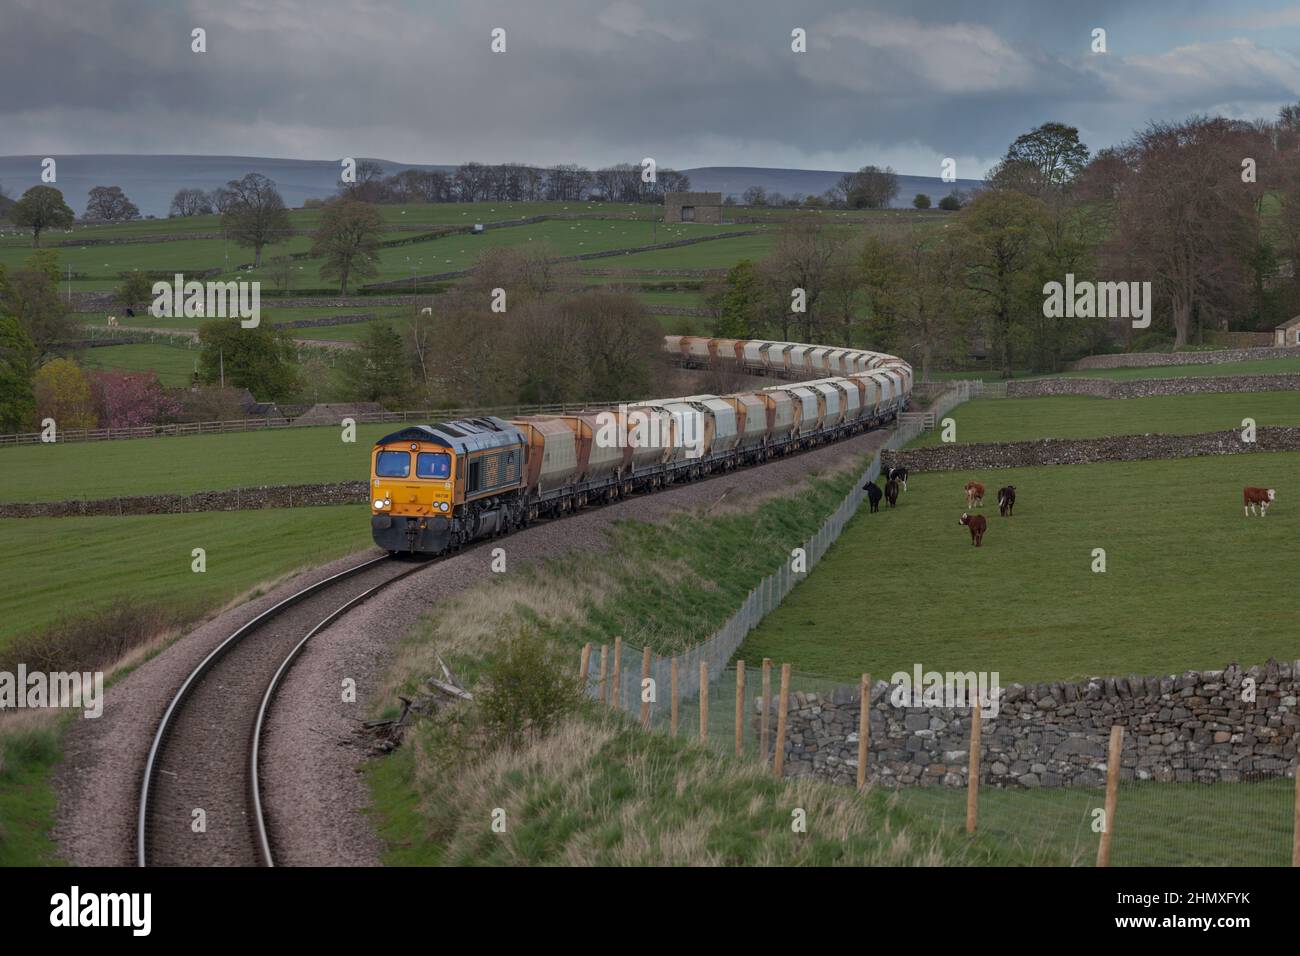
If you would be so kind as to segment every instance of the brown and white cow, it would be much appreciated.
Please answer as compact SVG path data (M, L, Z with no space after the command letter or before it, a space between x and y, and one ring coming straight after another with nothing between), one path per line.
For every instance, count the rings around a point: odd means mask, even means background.
M1270 488L1246 487L1243 491L1243 503L1246 516L1250 516L1257 504L1259 509L1258 514L1263 517L1268 507L1275 499L1275 489Z
M967 527L970 532L973 546L979 547L982 546L982 539L987 527L987 522L984 516L980 515L972 516L964 512L959 520L959 524Z
M964 487L968 508L973 508L982 504L985 489L983 484L973 480L967 482Z

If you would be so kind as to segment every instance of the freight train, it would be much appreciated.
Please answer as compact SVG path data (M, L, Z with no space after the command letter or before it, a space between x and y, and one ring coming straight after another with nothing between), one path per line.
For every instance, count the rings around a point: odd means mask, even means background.
M775 457L887 424L906 406L912 387L912 369L900 358L875 352L780 342L667 335L663 349L687 367L727 367L770 377L801 380L721 396L699 395L654 400L566 415L534 415L508 421L487 417L405 427L378 440L371 455L371 532L377 545L393 553L436 554L456 549L475 539L508 533L540 517L549 517Z

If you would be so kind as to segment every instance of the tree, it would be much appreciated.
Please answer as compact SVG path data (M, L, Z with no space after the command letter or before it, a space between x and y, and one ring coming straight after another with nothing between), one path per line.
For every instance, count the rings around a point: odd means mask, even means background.
M897 176L891 167L887 166L883 169L873 165L866 165L854 173L847 174L841 178L838 188L844 195L847 207L858 209L867 208L871 209L884 208L898 195L899 187Z
M233 191L225 187L217 187L207 194L207 201L215 213L224 215L234 204L237 197Z
M223 226L240 246L254 248L254 267L260 267L262 250L266 245L280 242L287 238L291 230L289 215L274 182L261 174L251 173L241 179L228 182L226 187L234 196L223 215Z
M1248 298L1249 259L1254 249L1255 194L1241 180L1241 157L1252 155L1249 127L1221 118L1195 117L1178 124L1153 124L1120 147L1126 172L1116 195L1112 238L1105 249L1111 269L1123 269L1149 281L1168 307L1176 349L1188 343L1193 319L1203 322L1217 315L1233 315Z
M211 197L201 189L191 188L183 188L176 192L171 202L169 215L185 217L212 214L215 209Z
M164 423L175 420L180 414L181 406L162 385L154 371L126 372L118 370L106 370L92 373L91 386L101 428L131 428Z
M0 314L16 318L36 348L38 360L43 361L58 353L61 343L72 337L76 326L57 290L57 257L53 250L46 250L36 254L19 269L10 274L0 288Z
M919 193L915 195L913 202L913 206L919 210L929 209L932 205L930 197L927 194Z
M1077 128L1056 122L1048 122L1020 136L1011 144L1005 157L985 178L993 188L1011 188L1042 198L1048 191L1066 188L1071 185L1088 163L1089 149L1080 142Z
M350 200L366 203L376 203L384 200L386 189L382 165L372 160L362 160L357 163L354 182L346 182L340 179L337 185L339 194Z
M124 279L115 292L115 299L124 309L129 308L139 312L143 311L142 304L151 301L153 297L152 289L153 283L147 274L139 270L133 270Z
M1028 309L1042 306L1039 290L1033 288L1030 273L1034 242L1039 236L1046 213L1042 201L1015 191L991 190L979 194L965 210L961 221L964 259L967 264L966 285L974 294L1005 378L1012 376L1015 337Z
M345 353L340 363L342 377L349 399L357 401L379 402L392 407L399 407L410 390L409 372L404 359L402 337L387 322L376 322L368 326L355 349Z
M888 239L872 237L867 240L863 258L873 311L887 318L901 350L917 357L922 381L928 381L936 352L958 339L958 320L961 308L961 254L958 243L949 238L912 234Z
M32 388L36 405L36 415L38 419L52 418L61 429L87 429L97 427L97 417L89 379L77 363L67 358L57 358L39 367L33 379Z
M140 219L139 209L134 205L118 186L97 186L90 189L84 220L88 222L119 222Z
M237 317L204 322L198 330L201 347L199 359L200 379L207 384L220 383L224 371L225 384L247 389L260 401L282 401L292 396L299 386L293 363L295 347L283 330L275 331L263 324L249 329L242 328Z
M328 203L323 209L318 227L314 233L311 255L324 260L320 268L321 278L338 278L342 296L347 294L351 276L366 277L377 275L378 251L383 222L380 215L373 205L348 199L340 199Z
M36 405L31 382L37 355L36 348L20 322L14 317L0 315L0 432L11 433L22 431L31 426L35 418Z
M741 200L744 205L751 206L763 206L767 204L767 196L765 188L761 186L750 186L742 193Z
M714 327L714 335L725 338L753 338L759 335L764 323L764 303L769 300L754 262L749 259L743 259L730 269L718 297L718 315Z
M956 211L962 208L963 203L959 191L955 190L940 200L938 204L939 208L946 211Z
M773 296L783 302L778 313L781 317L783 339L789 340L791 323L798 324L798 333L804 342L812 342L817 321L817 304L827 282L836 252L848 239L842 231L826 227L817 216L797 215L785 222L777 234L774 251L763 261L763 269ZM792 311L796 303L802 304L803 310L799 312ZM796 298L796 290L802 290L802 295Z
M10 210L10 219L16 226L31 228L33 232L33 247L39 247L40 233L51 228L66 228L72 225L75 213L67 206L60 191L52 187L40 185L29 188Z

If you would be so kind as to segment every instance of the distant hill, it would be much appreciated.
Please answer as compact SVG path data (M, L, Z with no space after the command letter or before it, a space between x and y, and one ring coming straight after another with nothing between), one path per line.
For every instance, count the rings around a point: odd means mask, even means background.
M334 193L341 168L337 160L273 159L260 157L168 155L57 155L57 181L53 184L62 191L68 204L79 217L84 212L90 188L119 185L144 215L166 216L174 193L183 187L209 190L254 171L275 180L287 204L296 208L309 198L326 198ZM682 171L691 177L692 190L718 191L738 198L751 185L788 195L819 195L834 185L844 172L750 167L701 167ZM15 199L31 186L40 184L41 156L0 156L0 184ZM945 184L937 177L899 176L900 192L894 206L909 206L915 193L926 192L935 202L954 188L977 189L980 182L968 179ZM450 171L456 166L405 164L376 159L388 175L411 168Z

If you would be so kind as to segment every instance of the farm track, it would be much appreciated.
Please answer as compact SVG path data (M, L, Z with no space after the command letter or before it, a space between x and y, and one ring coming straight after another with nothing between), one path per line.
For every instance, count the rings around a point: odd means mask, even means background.
M196 668L173 699L157 731L145 773L137 821L137 861L139 865L242 866L270 863L275 839L275 820L261 821L260 797L255 797L252 761L263 716L272 703L272 680L285 671L305 639L374 592L429 565L391 560L387 556L373 559L295 593L240 627ZM192 828L198 808L205 812L204 833Z

